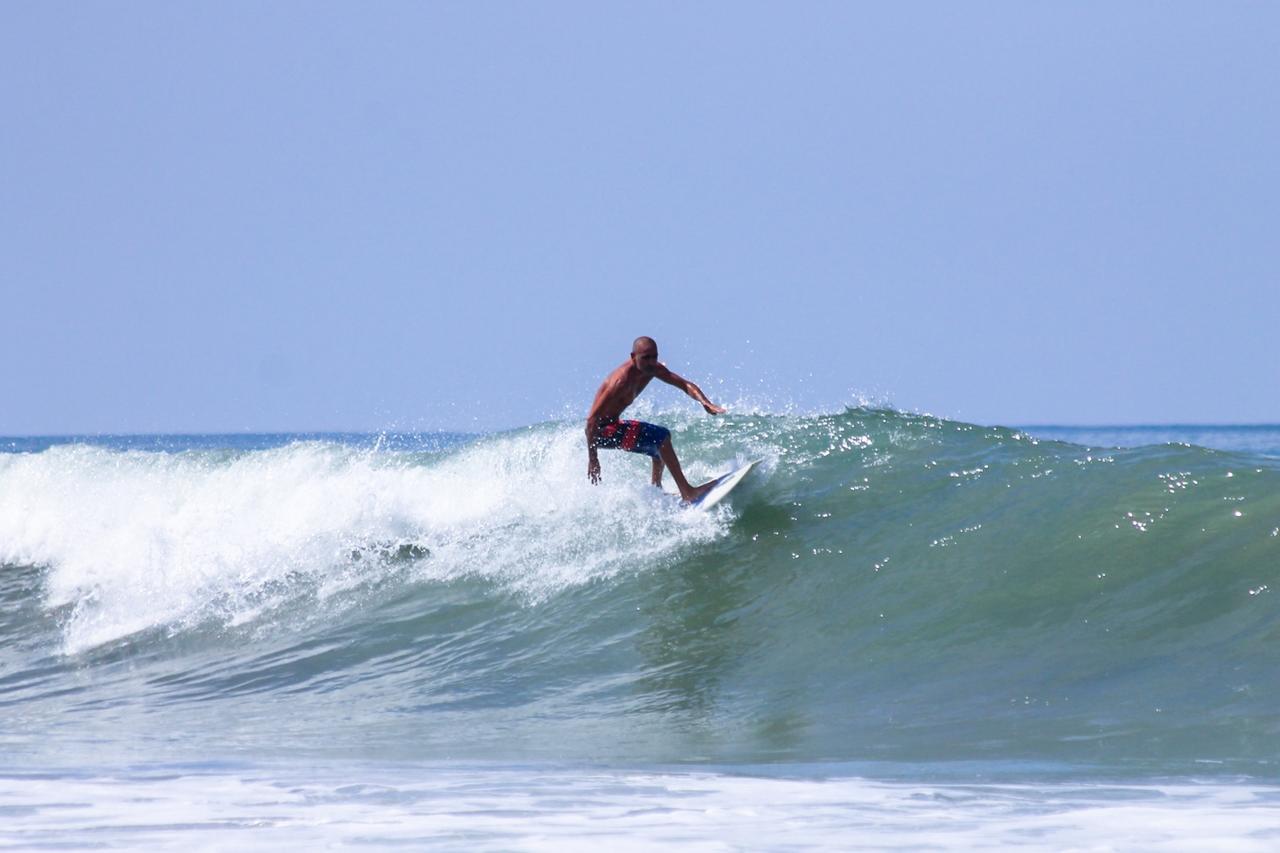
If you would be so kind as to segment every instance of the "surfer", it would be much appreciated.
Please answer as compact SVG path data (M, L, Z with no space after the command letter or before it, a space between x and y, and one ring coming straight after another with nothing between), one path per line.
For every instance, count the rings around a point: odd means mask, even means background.
M622 413L639 395L654 377L681 390L700 403L710 415L722 414L725 409L712 403L698 386L674 373L658 361L658 344L651 338L642 336L634 340L630 359L611 372L598 390L586 421L586 433L588 452L588 476L592 483L598 483L602 476L596 448L617 448L650 456L652 460L652 484L660 487L664 467L670 469L683 500L687 502L697 499L714 484L709 483L696 487L691 486L685 477L672 444L669 429L640 421L620 419Z

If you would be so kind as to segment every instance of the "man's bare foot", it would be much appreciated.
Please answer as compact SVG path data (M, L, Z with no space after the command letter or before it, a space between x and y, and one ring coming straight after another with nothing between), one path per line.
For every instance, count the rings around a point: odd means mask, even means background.
M692 489L686 494L682 495L683 500L687 503L691 503L697 500L703 496L715 485L716 481L714 480Z

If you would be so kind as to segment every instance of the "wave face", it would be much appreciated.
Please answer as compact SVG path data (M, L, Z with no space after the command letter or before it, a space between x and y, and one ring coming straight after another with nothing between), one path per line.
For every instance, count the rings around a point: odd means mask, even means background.
M98 757L337 756L628 762L770 762L1011 760L1164 772L1253 771L1280 761L1280 458L1255 448L1237 453L1173 443L1115 450L887 410L857 409L834 415L665 416L692 480L706 479L749 457L766 460L723 508L692 512L647 485L648 459L606 451L604 484L588 484L579 423L546 423L502 434L415 444L334 437L35 443L0 455L0 748L36 761L83 751Z

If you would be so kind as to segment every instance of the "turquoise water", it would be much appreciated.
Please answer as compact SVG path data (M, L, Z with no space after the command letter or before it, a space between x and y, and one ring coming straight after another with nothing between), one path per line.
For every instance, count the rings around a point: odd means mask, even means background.
M1279 750L1280 427L996 428L882 410L855 409L833 415L665 416L692 480L706 479L749 457L766 460L725 506L700 513L647 486L647 458L605 453L603 484L588 484L579 423L545 423L490 436L167 436L0 438L0 747L10 774L0 787L15 807L34 774L93 800L107 780L152 797L155 775L173 780L186 807L233 781L290 788L316 768L332 783L326 796L353 808L365 795L333 793L360 777L389 791L382 816L394 823L425 803L452 803L459 790L551 798L541 786L569 785L586 811L614 796L678 813L683 784L716 809L739 787L799 818L819 791L896 808L925 786L1018 785L1047 850L1063 841L1050 799L1083 786L1118 809L1135 797L1160 810L1168 784L1194 787L1180 803L1213 825L1227 800L1270 815ZM853 806L809 843L930 844L901 826L881 837ZM27 805L9 840L83 837L48 814L54 799ZM953 817L982 821L1007 793L990 787L957 800ZM525 846L490 816L471 828L489 846ZM720 838L730 824L709 820L685 842ZM138 820L124 805L98 829ZM311 813L307 798L279 806L295 818ZM152 839L180 847L201 829ZM658 786L618 793L649 772ZM418 787L426 776L443 786L427 797ZM660 843L662 832L638 828L639 840ZM1243 841L1270 842L1265 825ZM529 807L539 820L562 813Z

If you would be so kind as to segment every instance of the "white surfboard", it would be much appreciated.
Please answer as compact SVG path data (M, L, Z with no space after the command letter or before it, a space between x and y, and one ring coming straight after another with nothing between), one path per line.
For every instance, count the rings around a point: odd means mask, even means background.
M712 487L699 498L691 502L690 505L704 510L712 507L726 498L729 494L745 477L760 460L754 460L712 481Z

